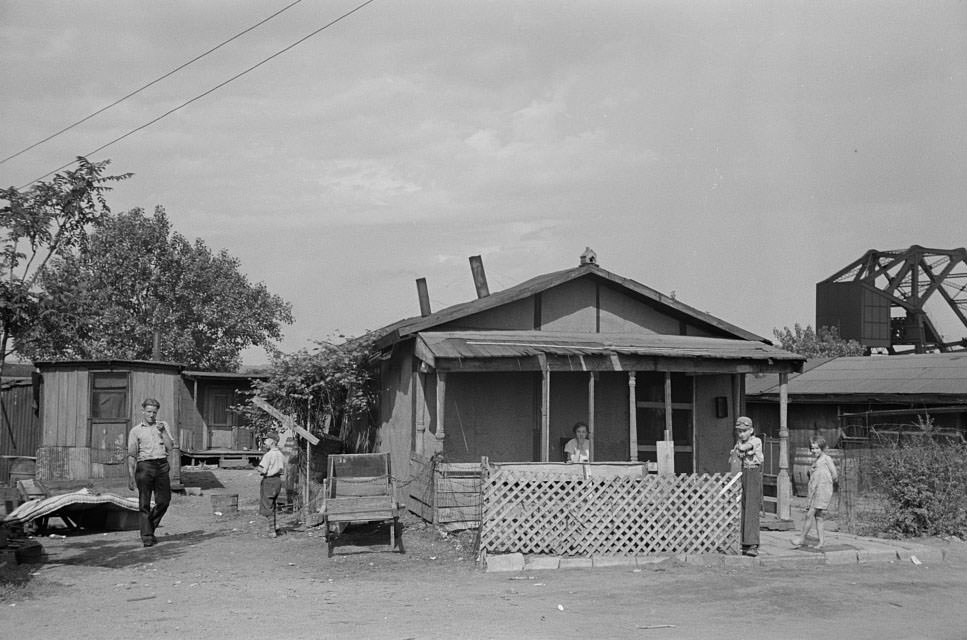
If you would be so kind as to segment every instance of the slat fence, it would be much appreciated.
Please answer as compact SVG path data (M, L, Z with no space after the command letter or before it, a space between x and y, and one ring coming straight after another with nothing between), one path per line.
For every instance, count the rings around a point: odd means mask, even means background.
M658 553L740 552L741 487L738 474L714 474L663 476L647 474L577 472L583 465L516 465L484 464L482 472L482 518L480 532L480 549L489 553L551 554L573 556L616 555L638 555Z

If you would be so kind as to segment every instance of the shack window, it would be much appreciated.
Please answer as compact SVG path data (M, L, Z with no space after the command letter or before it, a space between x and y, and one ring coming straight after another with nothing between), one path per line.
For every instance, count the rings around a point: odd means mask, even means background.
M128 415L128 377L126 373L103 372L91 372L92 380L91 415L92 419L119 419L126 420Z

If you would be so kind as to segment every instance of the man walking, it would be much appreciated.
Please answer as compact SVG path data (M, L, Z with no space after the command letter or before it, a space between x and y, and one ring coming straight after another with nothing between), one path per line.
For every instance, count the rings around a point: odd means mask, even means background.
M157 399L149 398L142 402L144 419L130 430L128 441L128 455L129 489L133 491L136 485L139 493L140 531L143 547L155 546L157 540L154 534L169 506L171 494L168 455L174 447L166 422L156 420L160 405ZM150 506L153 494L155 503L154 507Z

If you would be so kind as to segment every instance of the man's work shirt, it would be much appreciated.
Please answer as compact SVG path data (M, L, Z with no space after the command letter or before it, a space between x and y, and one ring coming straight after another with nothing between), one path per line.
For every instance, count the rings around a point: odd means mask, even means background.
M265 477L274 477L281 476L283 472L285 463L285 457L278 448L273 448L265 453L258 466L258 472Z
M168 430L168 425L162 421L157 421L153 426L142 422L132 428L128 438L128 453L130 457L134 457L137 461L141 461L157 459L166 459L173 447L173 442Z

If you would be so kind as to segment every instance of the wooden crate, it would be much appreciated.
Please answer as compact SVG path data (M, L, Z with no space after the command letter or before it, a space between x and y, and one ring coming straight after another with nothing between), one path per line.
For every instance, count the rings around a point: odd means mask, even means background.
M410 467L410 475L407 485L407 509L429 522L449 530L476 528L480 520L480 489L481 465L477 463L447 463L434 459L425 458L416 454L411 454Z

